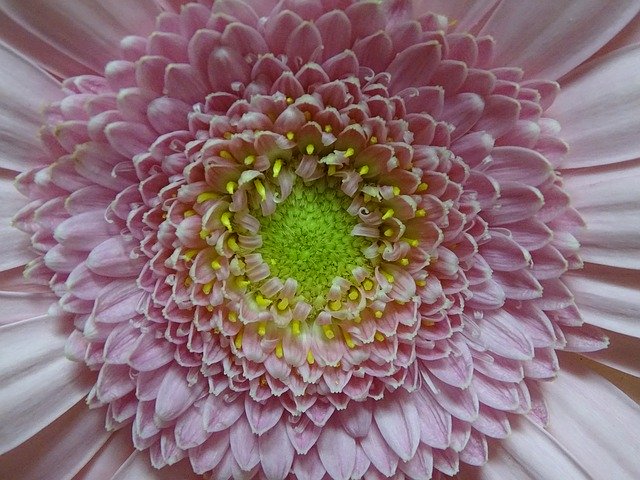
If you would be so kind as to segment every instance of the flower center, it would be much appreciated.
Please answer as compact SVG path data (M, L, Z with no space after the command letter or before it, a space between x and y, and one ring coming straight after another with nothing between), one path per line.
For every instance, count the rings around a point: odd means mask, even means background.
M282 279L291 278L295 279L299 285L298 291L311 305L318 306L326 302L325 296L336 277L351 278L353 268L364 267L369 271L369 262L361 252L370 243L361 237L353 236L350 231L357 225L357 219L348 213L347 209L351 200L337 188L328 184L324 179L306 185L301 181L296 182L291 193L272 215L259 217L261 228L262 246L257 250L269 265L272 274Z

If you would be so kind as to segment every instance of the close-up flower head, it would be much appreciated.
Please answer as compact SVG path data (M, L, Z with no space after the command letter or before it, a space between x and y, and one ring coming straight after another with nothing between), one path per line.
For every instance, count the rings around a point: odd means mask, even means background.
M446 480L634 480L640 478L640 103L640 0L0 0L0 455L0 478L8 480Z

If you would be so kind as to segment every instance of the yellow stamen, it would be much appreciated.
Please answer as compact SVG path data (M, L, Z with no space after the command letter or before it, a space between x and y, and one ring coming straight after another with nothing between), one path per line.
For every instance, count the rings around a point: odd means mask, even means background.
M213 270L218 270L222 268L222 266L218 260L216 259L211 262L211 266Z
M419 245L419 241L415 239L413 239L405 238L404 240L412 247L416 247Z
M232 311L230 311L228 315L228 319L231 323L235 323L236 322L238 317L237 316L236 312Z
M379 310L376 310L374 313L375 318L379 318L378 319L382 318L383 314L383 312Z
M423 182L418 185L417 190L419 192L423 192L427 190L428 188L428 184Z
M393 236L394 232L393 229L389 228L383 232L383 234L385 237L389 237Z
M254 179L254 185L258 193L264 202L266 198L266 190L264 186L261 181L256 179L255 181Z
M231 159L233 158L230 152L226 151L227 150L222 150L221 152L220 150L219 156L226 159Z
M284 354L283 350L283 346L281 342L279 342L276 347L275 352L277 358L282 358Z
M258 293L256 296L256 303L261 307L265 308L272 304L272 300L266 298L262 295Z
M331 133L332 131L333 130L331 125L329 124L328 124L324 126L324 131L327 133Z
M378 142L378 140L376 136L372 136L370 139L370 143L373 144L377 144Z
M339 300L335 300L330 302L329 301L329 306L332 311L337 311L341 309L342 307L342 302Z
M294 320L291 325L292 333L295 335L299 335L301 332L301 326L300 321L296 320Z
M313 154L315 150L315 146L312 144L308 144L305 150L308 155L312 155Z
M360 316L357 316L352 320L357 324L361 323L361 319L362 320Z
M336 165L329 165L328 170L328 175L331 176L335 174L336 172Z
M205 192L201 193L197 196L196 201L198 203L203 203L203 202L217 198L217 194L213 192Z
M195 210L193 210L192 209L184 212L184 218L188 218L196 214Z
M282 311L286 309L289 305L288 299L284 298L277 303L277 306L278 310Z
M240 288L244 288L250 285L251 282L249 280L243 279L240 276L237 280L237 284Z
M400 260L400 264L403 266L405 266L409 265L410 262L408 258L403 258Z
M206 284L205 283L202 287L202 290L205 295L209 295L210 294L212 290L213 284L214 283L210 282Z
M232 213L228 211L225 211L221 216L220 220L224 227L225 226L229 231L233 231L233 228L231 222Z
M239 250L239 246L234 236L230 236L227 241L229 247L232 251L236 252Z
M295 136L294 132L287 132L286 135L287 139L291 141L295 138Z
M332 339L335 338L335 334L333 330L330 325L325 325L322 327L325 335L328 339Z
M392 187L393 193L396 196L400 195L401 191L399 187L395 186Z
M209 231L205 229L201 229L201 230L199 233L200 238L203 240L205 240L209 234L210 233Z
M373 289L374 284L370 279L366 279L363 283L363 287L365 291L369 291Z
M311 366L312 365L315 363L315 359L313 354L311 350L309 350L307 354L307 364L308 362Z
M348 297L349 299L354 301L358 299L359 295L359 293L357 289L356 288L352 288L349 290Z
M228 140L232 138L233 134L230 132L226 132L223 134L223 138Z
M191 277L186 277L183 283L185 287L188 287L192 285L193 281Z
M198 251L197 249L189 249L184 253L183 257L186 261L190 261L197 255Z
M311 120L312 117L311 112L307 111L304 111L303 113L305 118L307 121Z
M385 277L386 279L389 283L393 283L394 282L394 278L393 275L383 270L381 270L381 272Z
M242 346L243 330L241 329L238 333L234 341L234 346L235 344L236 349L240 349Z
M290 105L294 103L294 99L291 97L286 97L286 102L289 106Z
M276 159L273 166L273 177L276 178L279 176L280 170L281 172L283 162L282 159Z
M360 175L366 175L369 171L370 170L368 165L363 165L358 171Z
M226 185L226 191L231 195L233 194L238 186L238 184L237 183L233 181L229 181Z
M424 280L418 280L414 283L416 283L416 285L421 287L426 286L426 281Z
M352 339L350 334L345 330L343 329L342 331L343 335L346 345L350 348L355 348L356 345L355 344Z
M209 312L213 312L214 310L214 309L213 305L208 305L207 304L206 309Z
M382 217L382 220L386 220L392 217L394 214L395 213L393 209L390 208L386 210L386 211Z
M250 165L254 163L256 158L255 155L249 155L245 157L244 162L245 165Z
M384 341L386 337L380 332L376 332L375 337L376 340L380 342Z
M345 152L345 157L350 157L354 155L355 153L355 149L351 147L349 147Z
M425 217L426 215L426 211L423 209L418 209L415 214L416 217Z
M260 322L258 327L257 332L259 336L265 336L266 334L266 322Z

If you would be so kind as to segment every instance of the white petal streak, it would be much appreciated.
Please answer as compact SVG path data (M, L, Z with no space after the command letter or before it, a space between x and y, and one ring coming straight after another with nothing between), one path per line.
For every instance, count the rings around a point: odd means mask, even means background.
M600 351L586 354L591 359L620 371L634 376L640 378L640 362L638 362L638 350L640 344L638 339L630 336L620 334L613 332L607 331L606 334L609 338L610 344L608 348Z
M532 78L558 79L586 60L595 53L629 23L640 9L640 5L635 0L583 0L579 2L572 0L557 0L541 2L522 2L504 1L500 3L480 33L492 35L496 41L495 59L497 64L518 66L523 68L527 77Z
M580 364L578 357L567 355L561 358L562 369L556 381L543 384L541 388L545 397L550 417L549 432L597 479L604 478L627 479L640 478L640 406L602 377Z
M636 115L640 108L640 45L636 44L616 51L589 62L572 73L549 111L550 116L558 120L562 126L562 137L570 146L569 153L563 161L563 167L570 168L597 166L629 160L640 157L640 145L637 134L640 129L640 116Z
M165 467L159 470L152 467L149 458L148 452L134 451L126 461L111 478L111 480L174 480L178 479L183 480L201 480L202 477L194 474L188 462L184 460L175 465Z

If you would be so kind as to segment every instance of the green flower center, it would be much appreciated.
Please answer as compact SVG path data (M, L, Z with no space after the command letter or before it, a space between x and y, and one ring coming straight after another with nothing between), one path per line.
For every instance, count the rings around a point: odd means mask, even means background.
M319 180L307 185L300 181L296 182L291 194L270 216L260 217L262 244L258 251L269 266L272 275L284 280L291 277L298 282L298 292L311 304L317 306L324 303L326 294L336 276L352 279L352 270L358 266L364 267L370 272L370 264L361 251L371 243L362 238L351 234L352 229L357 223L357 219L348 213L347 209L352 199L342 193L338 186L328 185L325 180Z

